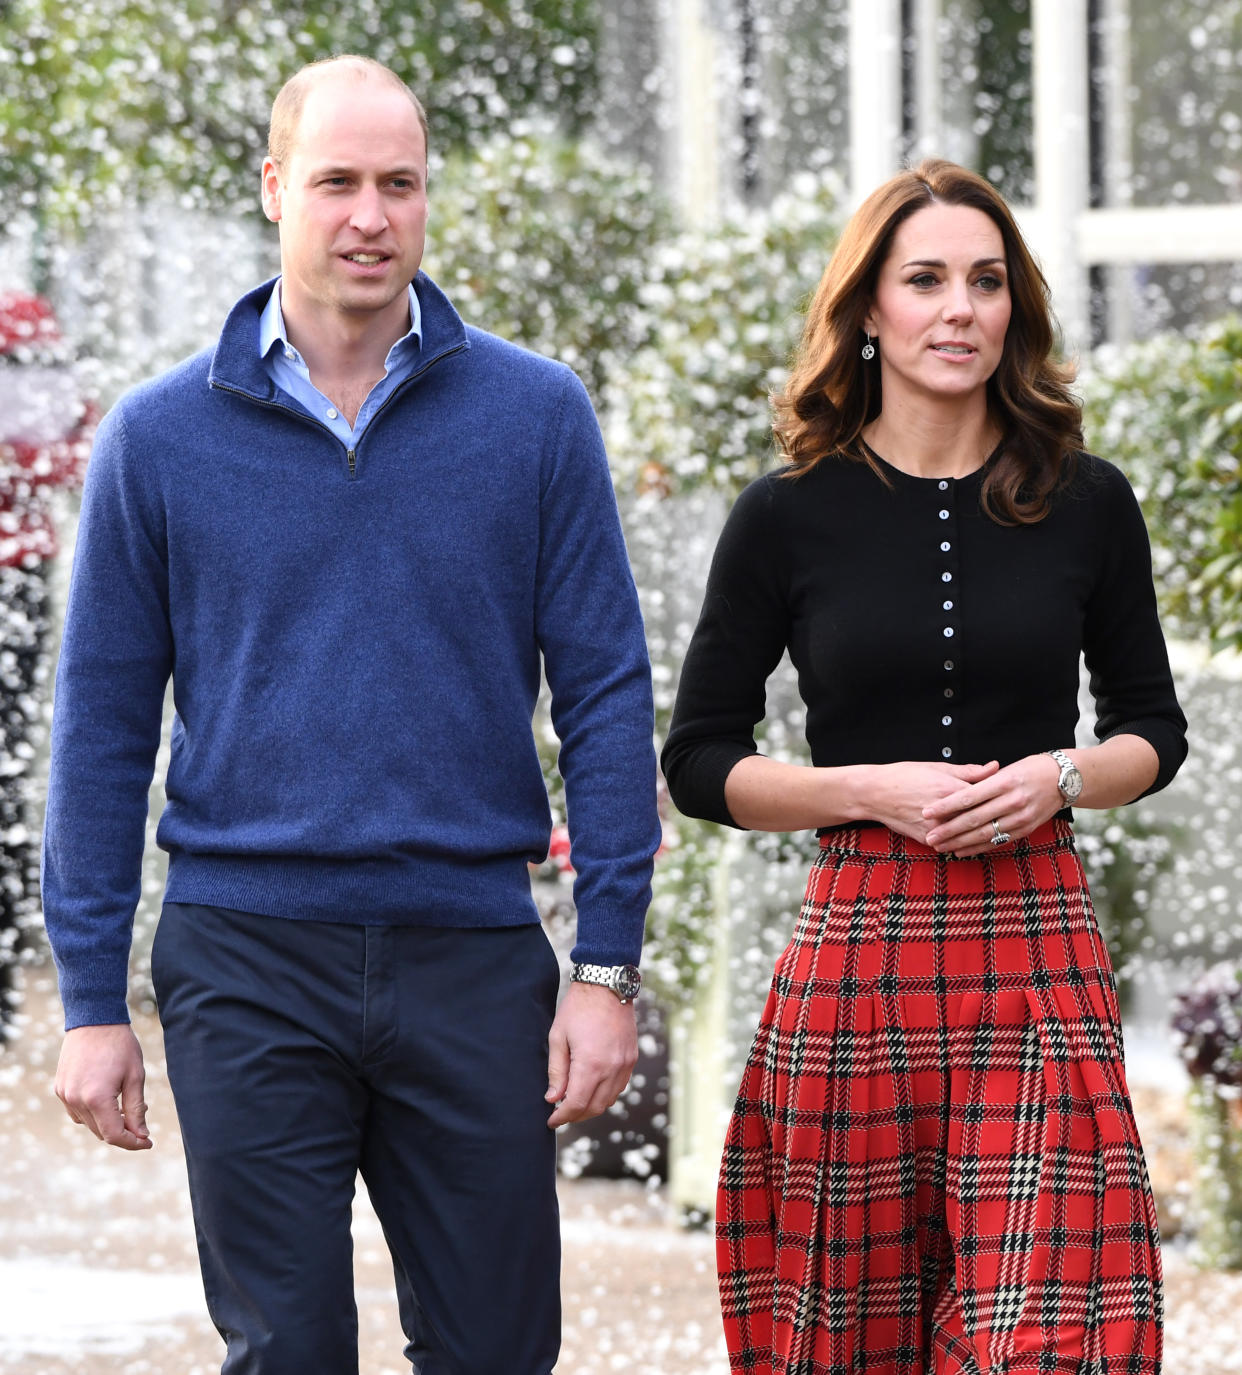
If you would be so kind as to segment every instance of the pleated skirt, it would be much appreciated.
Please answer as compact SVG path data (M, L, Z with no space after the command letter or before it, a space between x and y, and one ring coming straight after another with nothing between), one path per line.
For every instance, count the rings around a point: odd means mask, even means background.
M822 839L793 939L779 960L728 1132L719 1181L717 1239L721 1300L732 1370L789 1375L995 1375L1018 1372L1101 1375L1158 1375L1161 1359L1161 1270L1155 1210L1125 1079L1114 981L1068 823L1053 820L1027 838L978 858L953 859L878 827L835 832Z

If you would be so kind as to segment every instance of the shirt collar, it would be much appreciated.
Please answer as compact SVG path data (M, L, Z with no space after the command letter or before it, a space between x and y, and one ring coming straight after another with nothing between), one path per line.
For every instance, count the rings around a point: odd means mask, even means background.
M268 300L260 316L259 347L259 357L266 358L278 344L283 349L290 348L280 300L281 277L278 277L273 284ZM410 319L410 329L391 346L386 361L386 367L390 366L393 359L408 350L416 350L421 346L422 330L421 310L417 294L412 283L408 288ZM294 356L300 357L294 349Z

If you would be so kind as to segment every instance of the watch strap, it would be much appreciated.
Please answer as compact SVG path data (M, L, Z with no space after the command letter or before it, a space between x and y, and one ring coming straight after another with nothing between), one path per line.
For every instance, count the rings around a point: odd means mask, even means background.
M631 1001L637 994L641 981L641 975L635 966L626 964L607 966L591 963L574 963L571 968L571 981L608 987L624 1003Z
M1059 767L1059 772L1057 785L1063 799L1068 805L1076 800L1082 789L1082 778L1081 773L1077 766L1061 748L1054 748L1045 751ZM1071 795L1067 793L1064 785L1067 774L1074 776L1078 779L1078 785Z

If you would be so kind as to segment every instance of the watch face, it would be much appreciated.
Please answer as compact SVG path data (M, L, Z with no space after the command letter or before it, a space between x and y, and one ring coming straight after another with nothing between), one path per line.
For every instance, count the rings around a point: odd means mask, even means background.
M1059 786L1065 800L1071 803L1077 799L1083 789L1083 779L1079 770L1075 766L1063 769L1059 781Z
M639 971L634 965L623 965L618 967L613 983L614 988L620 997L629 1000L636 996L641 986L641 976Z

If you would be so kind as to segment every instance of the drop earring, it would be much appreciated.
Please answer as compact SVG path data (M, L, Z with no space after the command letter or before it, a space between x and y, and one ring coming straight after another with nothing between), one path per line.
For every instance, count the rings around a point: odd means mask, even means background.
M861 355L864 360L869 361L875 357L876 351L875 345L872 343L869 331L866 331L866 342L861 350Z

